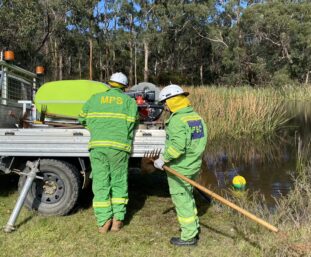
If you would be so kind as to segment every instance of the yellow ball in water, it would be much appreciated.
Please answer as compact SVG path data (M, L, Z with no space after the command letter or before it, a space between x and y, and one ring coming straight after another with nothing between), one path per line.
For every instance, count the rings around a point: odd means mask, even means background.
M234 187L235 188L241 190L245 189L246 183L246 181L244 177L239 175L238 175L234 177L232 181L232 183Z

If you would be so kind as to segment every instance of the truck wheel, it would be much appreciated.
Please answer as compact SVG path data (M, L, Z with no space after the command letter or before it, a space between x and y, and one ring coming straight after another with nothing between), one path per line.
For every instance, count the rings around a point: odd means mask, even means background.
M66 162L52 159L40 159L39 169L40 171L37 175L44 178L43 180L35 179L30 189L25 201L25 205L28 209L37 211L42 214L47 216L58 215L66 215L72 211L78 200L81 183L78 170L72 165ZM26 176L21 176L18 185L19 192L21 191L26 180ZM25 168L24 172L26 172L30 168Z

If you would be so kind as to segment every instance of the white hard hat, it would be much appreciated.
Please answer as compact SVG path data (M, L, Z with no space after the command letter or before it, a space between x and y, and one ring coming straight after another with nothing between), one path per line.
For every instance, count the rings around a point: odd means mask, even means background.
M122 72L119 72L112 74L109 81L116 82L121 84L125 86L126 88L128 85L128 80L126 74L125 76Z
M182 94L187 96L190 93L184 91L180 86L173 84L172 84L165 87L160 91L159 96L159 100L160 102L164 101L169 98L174 97L172 96L182 95Z

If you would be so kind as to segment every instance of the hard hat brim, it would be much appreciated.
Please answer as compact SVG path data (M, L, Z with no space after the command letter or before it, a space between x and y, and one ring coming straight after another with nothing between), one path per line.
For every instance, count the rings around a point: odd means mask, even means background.
M171 96L167 98L160 101L161 103L162 101L162 103L171 98L179 95L183 95L187 96L191 93L187 92L183 92L183 93Z
M114 82L119 84L123 86L124 87L128 87L128 85L126 85L123 83L118 82L118 81L113 80L109 80L108 83L110 82Z

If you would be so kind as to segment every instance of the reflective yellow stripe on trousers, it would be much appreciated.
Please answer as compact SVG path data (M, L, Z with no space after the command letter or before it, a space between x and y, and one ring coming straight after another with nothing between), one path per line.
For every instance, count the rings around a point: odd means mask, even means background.
M105 147L109 147L109 146L117 148L122 150L130 152L129 151L131 150L131 146L129 144L125 144L113 141L105 140L101 140L103 141L90 141L89 144L89 148L96 147L101 147L101 146Z
M182 224L190 224L196 221L197 220L197 216L195 215L196 216L186 217L181 217L179 216L177 217L179 222Z
M111 200L112 204L127 204L128 203L128 199L126 198L112 198Z
M106 208L110 206L111 206L111 200L107 200L109 201L97 202L93 202L93 208Z

